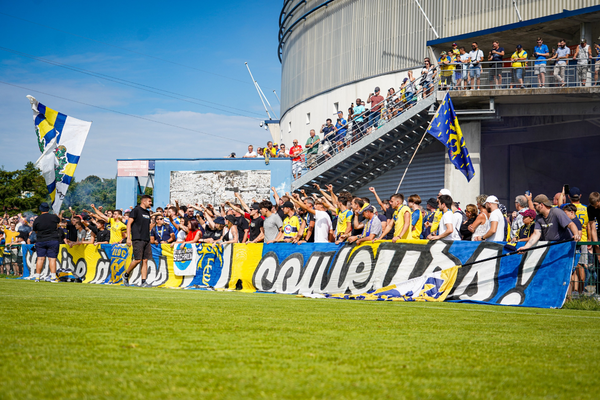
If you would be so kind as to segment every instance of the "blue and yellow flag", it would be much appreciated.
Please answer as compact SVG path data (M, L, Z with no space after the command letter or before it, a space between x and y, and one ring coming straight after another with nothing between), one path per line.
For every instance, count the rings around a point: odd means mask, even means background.
M83 121L58 112L47 107L31 96L27 96L31 104L36 134L39 147L42 154L35 164L40 169L45 180L54 212L58 214L64 198L75 172L92 122Z
M467 147L449 94L447 93L436 113L427 131L430 134L447 147L450 160L466 177L469 182L475 174L475 173Z

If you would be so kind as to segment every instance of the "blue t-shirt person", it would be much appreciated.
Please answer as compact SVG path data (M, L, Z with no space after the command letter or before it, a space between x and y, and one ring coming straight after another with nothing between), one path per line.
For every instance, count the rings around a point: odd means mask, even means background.
M346 134L347 130L346 128L347 122L344 118L339 118L335 126L337 130L337 135L339 138L343 138Z
M156 226L152 229L151 234L155 239L158 243L165 241L165 242L169 240L172 233L175 233L172 228L170 224L164 224L161 226Z
M546 64L546 61L547 57L539 54L545 54L549 53L549 49L548 49L547 45L543 44L540 46L535 46L534 49L534 55L536 56L536 60L535 64L538 65L542 64Z

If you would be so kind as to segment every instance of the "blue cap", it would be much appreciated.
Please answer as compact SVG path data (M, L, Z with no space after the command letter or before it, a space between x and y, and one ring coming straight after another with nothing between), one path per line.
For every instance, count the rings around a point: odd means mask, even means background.
M575 187L574 187L570 189L569 194L572 197L580 197L581 193L579 188Z

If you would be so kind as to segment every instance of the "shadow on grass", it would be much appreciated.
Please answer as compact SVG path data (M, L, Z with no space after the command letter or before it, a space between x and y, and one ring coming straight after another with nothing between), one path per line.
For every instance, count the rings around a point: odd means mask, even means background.
M567 300L564 305L562 309L571 309L593 311L600 311L600 301L596 297L588 296L583 296L578 298Z

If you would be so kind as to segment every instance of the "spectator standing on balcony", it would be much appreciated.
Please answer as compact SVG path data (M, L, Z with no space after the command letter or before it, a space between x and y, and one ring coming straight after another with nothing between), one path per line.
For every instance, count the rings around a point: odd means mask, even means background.
M291 156L286 152L286 148L285 144L281 144L279 149L278 156L280 158L288 158Z
M543 88L545 85L545 78L547 62L546 60L550 55L547 45L543 44L542 38L537 38L537 46L534 47L534 56L536 60L534 64L534 74L537 76L538 80L539 87Z
M562 88L566 85L565 81L566 75L565 76L567 61L570 54L570 49L566 45L565 39L558 42L558 47L555 54L552 58L556 59L556 63L554 67L554 76L557 81L557 85L559 83Z
M458 47L457 43L453 43L452 46L451 52L450 53L454 55L458 56L460 55L460 51Z
M502 60L505 54L504 48L499 46L499 41L494 40L492 45L492 49L489 54L488 61L493 61L490 65L490 86L493 78L495 89L499 89L502 84Z
M573 57L574 60L577 60L577 73L581 86L585 86L586 82L587 74L589 70L589 63L592 57L591 47L587 44L587 40L585 38L581 40L580 45L576 48L575 53Z
M367 104L371 104L371 108L369 118L369 128L368 133L377 128L381 114L381 110L383 106L384 98L380 94L380 88L375 86L374 93L370 94L367 100Z
M365 106L362 104L362 100L359 98L356 99L356 105L353 109L354 120L355 126L353 134L354 134L354 141L358 140L362 135L364 131L364 114L366 110Z
M525 88L523 79L527 58L528 56L526 51L524 51L521 44L516 45L516 51L512 54L511 58L513 70L512 73L512 81L510 87L512 89L514 84L518 83L521 89Z
M460 47L459 51L459 55L456 62L460 64L456 69L456 79L457 81L456 86L461 90L463 86L462 83L465 82L465 87L468 87L470 84L470 79L468 73L469 54L466 52L464 47Z
M328 158L334 153L335 129L334 124L333 126L332 121L329 117L326 121L326 124L323 124L320 131L323 135L323 139L322 143L325 149L324 152ZM330 151L326 151L329 147Z
M251 145L248 146L248 152L242 157L245 158L255 158L257 157L257 153L255 151L254 153L253 146Z
M431 93L433 89L433 82L435 78L436 69L431 63L430 58L424 58L424 66L421 72L421 83L423 87L423 98L428 97ZM412 101L412 95L410 99L408 95L409 91L408 86L414 82L414 78L412 76L412 71L408 70L408 78L405 78L403 82L408 81L406 92L407 101ZM414 86L413 85L411 93L415 94Z
M305 147L306 151L306 161L308 169L313 169L316 165L316 158L318 154L319 137L315 135L315 130L311 128L310 132L310 136L307 140Z
M302 151L302 147L298 145L298 139L293 139L293 145L290 149L290 157L292 157L292 170L294 179L298 179L301 175L302 167L301 155Z
M337 143L338 149L339 151L343 150L345 144L348 124L346 120L343 117L343 112L338 110L337 115L338 116L335 127L336 135L335 140Z
M451 58L446 52L447 51L442 51L438 63L439 63L441 72L440 71L441 79L440 86L441 90L445 90L451 86L451 82L452 76L453 71L450 70Z
M263 150L268 153L269 158L274 157L276 157L278 153L278 149L276 145L274 146L272 141L268 141L267 143L267 147Z
M478 48L477 42L472 42L472 49L469 55L469 72L471 83L471 89L474 89L475 81L476 81L478 91L480 88L481 65L480 63L484 57L483 51Z
M408 77L404 79L401 89L404 89L404 94L406 103L403 111L405 111L411 107L416 103L416 97L415 79L413 75L412 71L408 70ZM430 84L428 89L431 91L434 85ZM432 76L435 76L435 71L434 73ZM423 95L425 98L425 93Z

